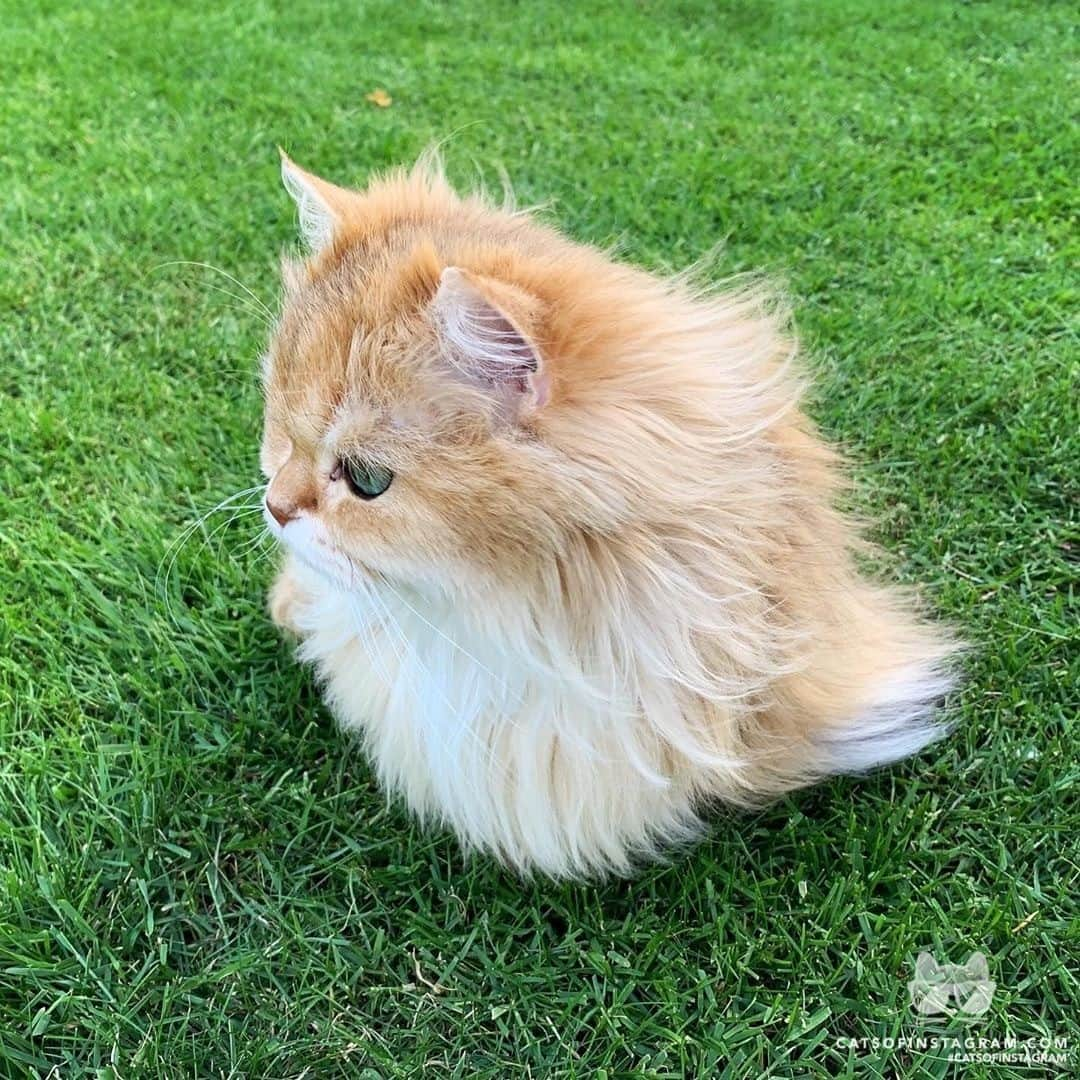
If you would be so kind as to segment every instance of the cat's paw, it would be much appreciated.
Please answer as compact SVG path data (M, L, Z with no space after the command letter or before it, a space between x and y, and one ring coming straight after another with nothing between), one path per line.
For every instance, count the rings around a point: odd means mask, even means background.
M298 612L304 598L301 587L295 576L287 568L278 575L270 590L268 600L268 608L272 621L282 630L298 637L302 635L302 631L297 621Z

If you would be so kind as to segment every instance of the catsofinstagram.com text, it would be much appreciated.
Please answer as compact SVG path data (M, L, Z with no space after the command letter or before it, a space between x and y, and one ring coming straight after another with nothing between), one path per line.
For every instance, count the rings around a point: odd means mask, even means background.
M1073 1060L1073 1048L1067 1036L1002 1037L920 1034L908 1036L886 1037L839 1037L834 1044L838 1050L854 1050L864 1053L876 1053L882 1051L896 1051L945 1053L949 1062L972 1064L1012 1064L1066 1066Z

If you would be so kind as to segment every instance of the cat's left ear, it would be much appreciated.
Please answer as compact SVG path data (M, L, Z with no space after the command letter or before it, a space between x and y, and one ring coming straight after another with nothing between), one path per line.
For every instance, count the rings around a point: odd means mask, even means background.
M989 972L988 963L985 955L980 952L973 952L964 965L964 970L969 977L976 980L989 980Z
M349 207L357 198L356 194L326 181L297 166L280 147L282 183L297 205L301 236L311 252L316 253L328 245L345 218Z
M549 378L542 355L530 332L538 313L539 301L515 287L457 267L447 267L442 272L432 306L438 330L450 362L472 380L488 387L503 397L516 415L539 409L547 403L550 389Z

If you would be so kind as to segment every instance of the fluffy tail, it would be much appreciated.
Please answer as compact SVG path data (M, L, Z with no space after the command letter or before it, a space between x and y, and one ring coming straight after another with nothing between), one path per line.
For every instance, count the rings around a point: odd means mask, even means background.
M861 773L896 762L913 755L949 733L954 724L940 715L939 706L956 681L942 660L921 664L912 664L888 675L875 687L865 707L848 723L822 729L815 733L814 740L823 753L830 772L846 774Z
M762 756L763 772L751 784L767 791L805 785L830 775L864 773L914 755L949 733L953 725L940 707L956 681L954 660L962 647L947 629L923 617L903 590L864 583L849 577L840 588L821 590L828 603L808 604L810 633L804 638L807 648L794 672L778 689L778 706L773 731L789 736L787 755Z

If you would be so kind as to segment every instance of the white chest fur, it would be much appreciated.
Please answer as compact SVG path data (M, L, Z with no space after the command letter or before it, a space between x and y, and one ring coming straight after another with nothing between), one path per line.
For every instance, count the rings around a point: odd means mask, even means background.
M349 592L312 570L300 570L306 599L296 617L304 638L300 656L317 665L331 707L344 727L358 731L383 785L401 794L420 816L449 824L466 845L496 851L513 864L563 874L599 867L625 868L628 852L685 834L696 825L686 785L666 777L663 747L617 686L598 686L539 641L494 640L445 603L436 604L394 586L370 584Z

